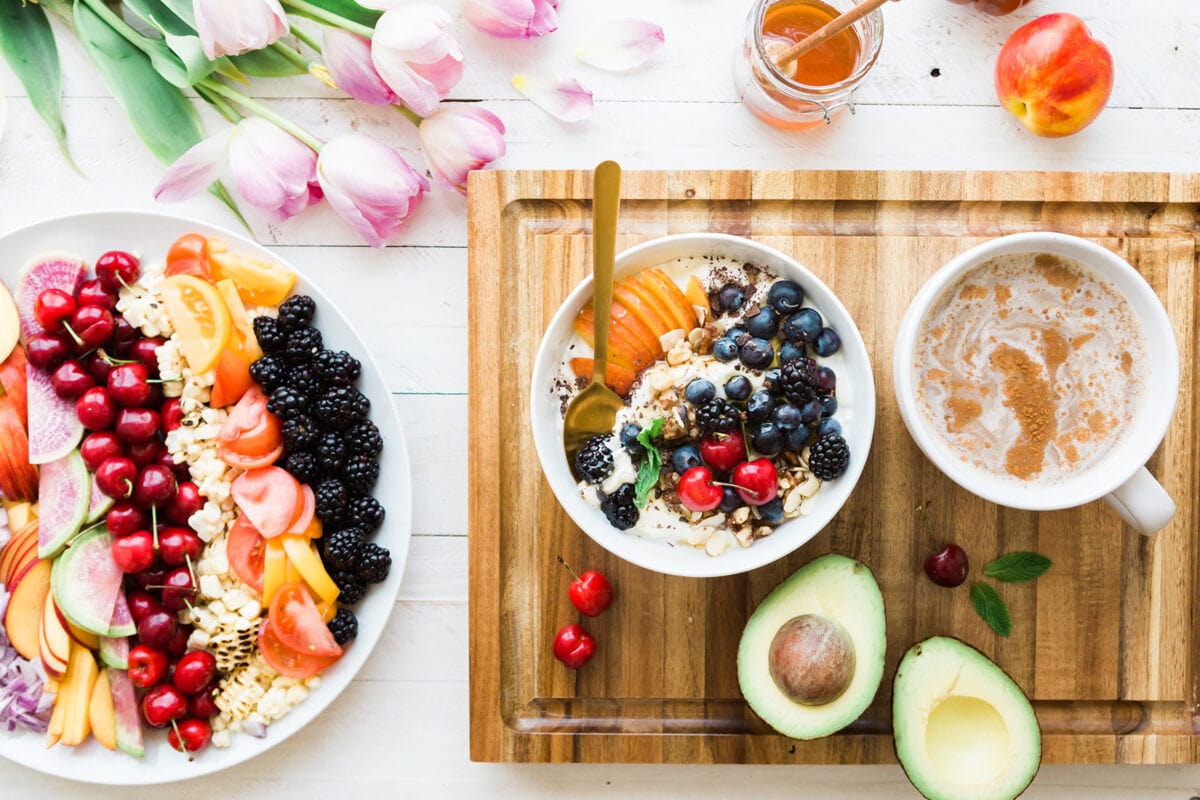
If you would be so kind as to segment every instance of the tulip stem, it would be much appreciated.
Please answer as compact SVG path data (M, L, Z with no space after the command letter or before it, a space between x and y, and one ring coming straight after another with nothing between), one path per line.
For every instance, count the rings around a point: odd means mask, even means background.
M296 25L291 25L291 34L303 44L318 55L322 55L323 53L321 46L315 39Z
M372 38L374 30L370 27L357 23L326 10L305 0L283 0L283 4L316 20L321 21L367 38Z
M233 103L266 119L292 135L315 151L319 152L322 146L322 142L299 126L264 105L217 81L207 78L196 83L197 90L202 87L215 94L222 96Z
M202 87L196 87L198 92L220 115L233 124L237 124L244 117L230 103L223 98L209 91Z
M308 72L311 65L311 61L305 58L298 52L294 49L278 41L269 46L284 58L302 70Z
M407 119L415 126L419 126L424 118L409 108L401 104L395 104L391 106Z

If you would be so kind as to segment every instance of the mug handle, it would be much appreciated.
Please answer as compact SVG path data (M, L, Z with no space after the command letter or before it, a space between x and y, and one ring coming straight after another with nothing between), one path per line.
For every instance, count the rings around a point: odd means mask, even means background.
M1142 466L1130 479L1103 498L1121 517L1124 521L1140 533L1149 536L1155 534L1169 523L1176 512L1176 505L1172 499L1146 468Z

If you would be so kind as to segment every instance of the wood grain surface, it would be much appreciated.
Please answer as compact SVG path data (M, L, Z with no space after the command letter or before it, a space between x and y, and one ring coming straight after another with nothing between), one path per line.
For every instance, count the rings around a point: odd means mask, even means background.
M1194 396L1200 219L1200 176L1137 173L797 172L632 172L625 175L619 248L673 232L714 231L748 236L792 255L826 282L847 306L864 336L876 376L879 410L872 454L853 497L823 533L790 557L748 575L706 580L665 577L622 562L598 547L571 523L544 482L529 433L528 385L539 339L562 299L588 273L590 174L573 170L473 174L469 210L469 538L471 754L476 761L715 763L891 763L890 678L908 645L934 633L958 635L997 661L1032 697L1044 731L1047 763L1185 763L1200 759L1200 740L1194 736L1198 647L1192 624L1200 583L1196 578L1196 499L1200 492L1200 411ZM1181 348L1182 384L1176 417L1149 467L1180 505L1176 520L1154 539L1138 537L1101 503L1041 514L997 507L960 489L924 458L904 429L890 387L891 344L906 306L924 280L957 253L999 234L1048 229L1085 236L1121 254L1147 278L1168 310ZM745 707L737 687L735 653L744 620L766 593L801 564L829 550L857 557L873 567L887 603L888 644L886 677L870 710L846 732L804 744L775 735ZM1054 559L1053 571L1035 583L1001 586L1015 623L1012 637L999 640L973 612L966 591L938 589L920 574L927 543L914 506L931 497L936 524L970 553L977 567L1011 549L1036 549ZM555 630L577 617L566 595L569 578L556 562L557 557L608 573L619 597L611 610L587 625L601 644L596 659L577 673L560 667L549 652Z

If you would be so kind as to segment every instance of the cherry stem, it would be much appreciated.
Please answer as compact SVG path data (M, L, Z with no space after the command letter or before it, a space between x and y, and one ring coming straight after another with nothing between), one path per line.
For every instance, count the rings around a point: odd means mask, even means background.
M715 481L712 481L711 484L716 486L729 487L748 493L756 499L760 496L760 492L755 490L732 483L728 483Z
M581 580L579 576L565 561L561 555L557 556L558 561L571 575L576 582Z
M178 746L177 750L182 753L185 753L189 762L194 760L192 754L188 751L182 735L175 719L171 719L171 725L176 735Z
M184 552L185 561L193 586L197 585L198 581L190 555L191 554Z
M131 292L135 292L134 287L127 283L123 277L118 271L114 271L114 275L123 288Z
M152 529L153 543L156 553L159 549L158 525L157 520L157 504L151 506Z
M82 339L64 319L62 322L64 328L73 339L77 346L83 345L84 341Z
M929 539L933 546L934 551L939 549L928 508L932 501L928 500L915 508L922 515Z
M102 347L96 350L99 357L105 362L111 366L132 364L139 363L138 361L132 360L119 359L108 354Z

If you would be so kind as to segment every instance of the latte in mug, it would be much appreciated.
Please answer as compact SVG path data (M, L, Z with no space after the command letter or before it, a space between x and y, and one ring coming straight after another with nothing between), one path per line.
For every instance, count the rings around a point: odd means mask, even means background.
M915 343L913 368L919 406L927 424L941 442L962 461L997 476L1019 481L1054 482L1097 463L1119 440L1138 411L1146 379L1145 336L1126 298L1076 260L1043 253L1022 253L993 258L965 274L936 301L925 318Z

